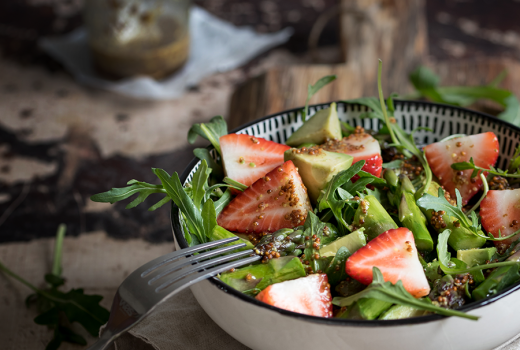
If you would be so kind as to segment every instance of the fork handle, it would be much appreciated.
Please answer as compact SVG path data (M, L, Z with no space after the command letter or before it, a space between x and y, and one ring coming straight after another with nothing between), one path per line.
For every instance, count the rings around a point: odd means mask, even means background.
M110 332L106 331L105 331L95 343L90 346L87 350L102 350L107 348L114 341L116 337L113 336Z

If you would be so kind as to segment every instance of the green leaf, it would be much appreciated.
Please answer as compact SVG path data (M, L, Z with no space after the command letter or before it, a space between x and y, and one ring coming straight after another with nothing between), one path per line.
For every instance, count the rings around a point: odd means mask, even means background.
M149 208L148 211L155 211L157 209L170 202L170 197L166 196L158 202Z
M402 160L394 160L392 161L387 163L383 163L382 167L386 169L398 169L402 166L404 161Z
M223 209L228 205L232 198L231 192L228 188L219 199L220 200L215 201L214 205L215 207L215 212L217 216L218 216Z
M224 135L228 133L227 129L227 125L224 119L220 116L216 116L211 119L209 123L194 124L190 129L188 133L188 143L193 144L197 138L198 135L210 141L214 148L221 154L219 142L219 138Z
M441 308L434 305L429 301L424 299L417 299L407 292L400 280L394 285L390 282L385 282L382 273L375 265L373 268L373 282L364 290L356 294L346 298L336 297L333 300L333 304L343 307L348 306L360 299L365 298L372 298L395 304L407 306L436 313L447 316L456 316L478 321L478 317L454 310Z
M206 192L208 179L211 172L211 168L208 168L206 161L202 160L200 165L194 175L191 183L192 191L192 196L193 202L200 211L202 205L202 201Z
M211 237L212 234L214 229L217 225L216 215L216 211L214 203L211 199L208 199L204 204L201 215L202 216L204 233L206 237Z
M312 243L313 241L312 237L315 235L322 240L323 236L323 231L327 225L320 221L318 217L311 211L308 211L307 217L303 227L303 236L311 238L305 241L305 246L304 253L305 257L304 260L308 261L311 268L313 272L320 270L320 265L318 260L315 256L317 253L319 256L319 249L315 249Z
M336 198L336 193L337 189L348 182L352 177L360 172L365 162L364 160L361 160L352 165L349 169L342 171L334 176L325 188L323 193L319 196L317 208L318 212L330 208L338 222L346 228L350 227L345 221L342 214L342 210L345 205L345 201Z
M224 183L226 183L239 190L242 191L246 190L249 187L239 182L228 177L225 177L223 180Z
M166 192L161 185L154 185L139 181L135 180L128 181L132 185L122 188L113 188L109 191L97 194L90 197L91 200L97 202L114 203L125 199L135 194L140 193L140 195L126 207L127 209L132 208L143 202L150 194L157 193L166 193Z
M302 119L305 123L306 118L308 114L308 106L309 102L313 95L319 91L323 87L336 79L336 75L330 75L321 78L313 85L309 85L308 88L308 93L306 101L304 110L302 114Z
M203 222L200 211L190 198L185 192L178 175L176 172L170 177L168 173L162 169L154 168L151 170L158 176L162 183L164 188L169 196L179 208L185 217L189 231L196 236L199 242L203 243L207 241L207 237L205 236L202 228L203 226Z
M212 173L215 178L219 180L223 178L224 174L222 166L215 161L211 155L209 150L205 148L196 148L193 152L195 156L201 160L205 160L210 168L212 169Z

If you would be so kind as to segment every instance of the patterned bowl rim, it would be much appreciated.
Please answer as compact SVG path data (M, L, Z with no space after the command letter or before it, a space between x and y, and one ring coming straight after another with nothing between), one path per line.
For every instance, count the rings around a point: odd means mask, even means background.
M306 315L278 308L259 301L252 297L248 296L229 286L215 277L209 279L209 282L224 292L232 295L244 301L276 312L282 315L291 317L310 322L340 326L377 327L407 326L424 323L433 322L446 318L447 316L433 314L405 319L391 320L353 320L334 318L328 318ZM520 128L508 122L500 120L491 115L466 108L425 101L420 101L402 100L394 99L395 107L412 105L431 108L436 106L461 112L471 113L488 121L488 123L498 123L515 131L520 135ZM520 290L520 282L497 294L475 302L463 306L456 310L463 311L470 311L493 303L519 290ZM171 213L171 224L175 239L181 248L187 248L188 244L184 238L179 218L179 210L172 202ZM228 132L235 133L250 126L271 118L285 114L296 113L304 107L298 107L272 114L245 124ZM194 158L188 165L180 177L181 184L185 182L193 168L198 164L199 158ZM308 106L320 109L328 106L333 102L310 105ZM359 108L363 108L364 106L357 104L351 104ZM344 101L333 101L338 104Z

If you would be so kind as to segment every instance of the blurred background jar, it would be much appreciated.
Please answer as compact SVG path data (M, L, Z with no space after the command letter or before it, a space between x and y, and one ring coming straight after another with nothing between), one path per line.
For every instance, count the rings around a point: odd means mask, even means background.
M91 49L92 59L96 69L104 76L117 79L144 75L159 79L163 78L171 74L181 67L186 62L189 52L189 0L86 0L85 5L85 21L89 35L89 45Z

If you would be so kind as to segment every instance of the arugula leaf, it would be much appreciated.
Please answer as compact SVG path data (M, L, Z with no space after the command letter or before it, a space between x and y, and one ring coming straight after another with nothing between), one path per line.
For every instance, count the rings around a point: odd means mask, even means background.
M308 211L308 215L303 227L303 236L311 238L307 240L305 240L304 260L309 262L309 266L314 273L320 270L319 257L319 249L315 248L313 243L314 241L312 238L315 235L322 240L323 236L323 231L327 225L319 220L319 219L312 211ZM318 258L315 257L318 255Z
M219 180L223 178L224 177L224 173L223 169L221 165L215 161L211 155L209 150L205 148L197 148L193 150L194 155L201 160L205 160L210 168L212 169L212 173L215 178Z
M457 170L473 170L471 178L475 177L482 172L487 172L491 174L500 176L505 177L516 178L520 178L520 173L517 165L516 172L510 174L508 169L506 171L492 167L492 166L488 169L482 167L476 166L472 157L471 156L469 162L465 162L453 163L451 166L452 169ZM513 158L512 163L520 164L520 159L515 151L516 157Z
M108 202L112 204L118 201L123 200L135 194L140 193L138 197L126 206L126 210L132 208L143 202L150 194L157 193L166 193L166 192L161 185L155 185L135 180L130 180L127 184L131 186L120 188L113 188L109 191L93 195L90 199L96 202Z
M308 114L308 106L309 102L313 95L326 85L335 80L336 79L336 75L330 75L321 78L313 85L308 84L308 92L304 110L303 109L302 116L302 121L305 122Z
M418 309L432 312L447 316L456 316L478 321L479 317L467 314L459 311L443 308L433 305L430 301L423 299L417 299L407 292L400 280L395 284L390 283L392 282L385 282L382 273L375 265L373 268L373 281L366 289L352 296L343 298L339 297L335 297L332 304L343 307L348 306L360 299L365 298L372 298L391 303L400 305L409 306Z
M208 168L206 161L202 160L200 165L194 175L191 183L192 191L192 198L195 205L200 209L202 204L201 203L208 187L207 185L207 181L211 172L211 168Z
M175 172L171 177L164 169L152 168L152 170L160 179L168 195L179 208L186 219L186 223L190 232L196 236L200 243L207 242L207 237L204 233L201 212L189 197L184 190L177 173Z
M520 262L516 261L505 261L494 263L479 265L474 266L468 269L466 263L464 267L460 266L453 261L461 262L460 260L451 258L451 255L448 250L448 240L452 230L447 229L441 233L438 237L437 250L439 261L439 265L442 271L446 274L451 274L449 275L458 274L472 273L474 274L482 270L495 268L504 266L519 265Z
M349 169L342 171L334 176L324 189L318 200L317 211L319 212L327 209L331 209L337 221L344 227L348 229L349 225L345 221L342 214L342 210L346 203L345 200L340 200L336 198L336 192L338 188L346 183L355 175L360 172L365 162L364 160L361 160L352 165Z
M400 169L404 162L403 160L394 160L387 163L383 163L382 167L385 169Z
M520 125L520 104L517 98L510 91L502 89L496 87L497 81L501 80L504 74L502 71L498 77L487 86L479 86L473 87L463 86L439 87L440 78L427 67L421 66L411 73L409 78L416 89L418 93L407 97L417 98L426 97L434 102L445 103L458 106L468 106L480 99L485 99L495 101L506 109L496 117L500 119L516 125Z
M242 191L246 190L249 187L239 182L228 177L223 178L223 182L230 185L234 188L239 190Z
M211 119L209 123L193 124L188 133L188 143L193 144L196 140L198 135L210 141L213 146L220 155L221 151L219 143L219 138L222 136L227 134L228 132L226 123L222 116L216 116Z
M32 304L36 304L40 314L34 320L35 323L48 326L54 330L54 336L45 349L57 349L64 341L83 345L87 344L86 340L80 335L74 332L70 326L71 323L77 322L83 326L92 336L97 336L100 327L108 321L109 311L98 304L104 297L97 295L85 295L83 289L73 289L68 292L62 292L57 288L64 284L65 280L60 276L62 268L61 265L63 238L65 234L65 225L61 224L58 229L56 240L52 273L44 275L46 281L51 286L46 289L39 289L10 270L0 262L0 271L1 271L22 283L35 292L27 297L26 304L28 307Z
M441 188L439 188L438 197L433 196L427 193L417 200L417 205L422 208L426 210L431 209L435 211L445 211L449 216L453 217L459 221L462 226L468 229L473 233L478 236L482 236L478 232L480 229L480 225L476 226L473 226L473 222L470 222L466 215L463 212L461 206L462 201L460 198L460 193L456 188L457 202L457 207L450 204L446 199L444 195L444 190ZM487 238L489 237L483 236L483 238Z

